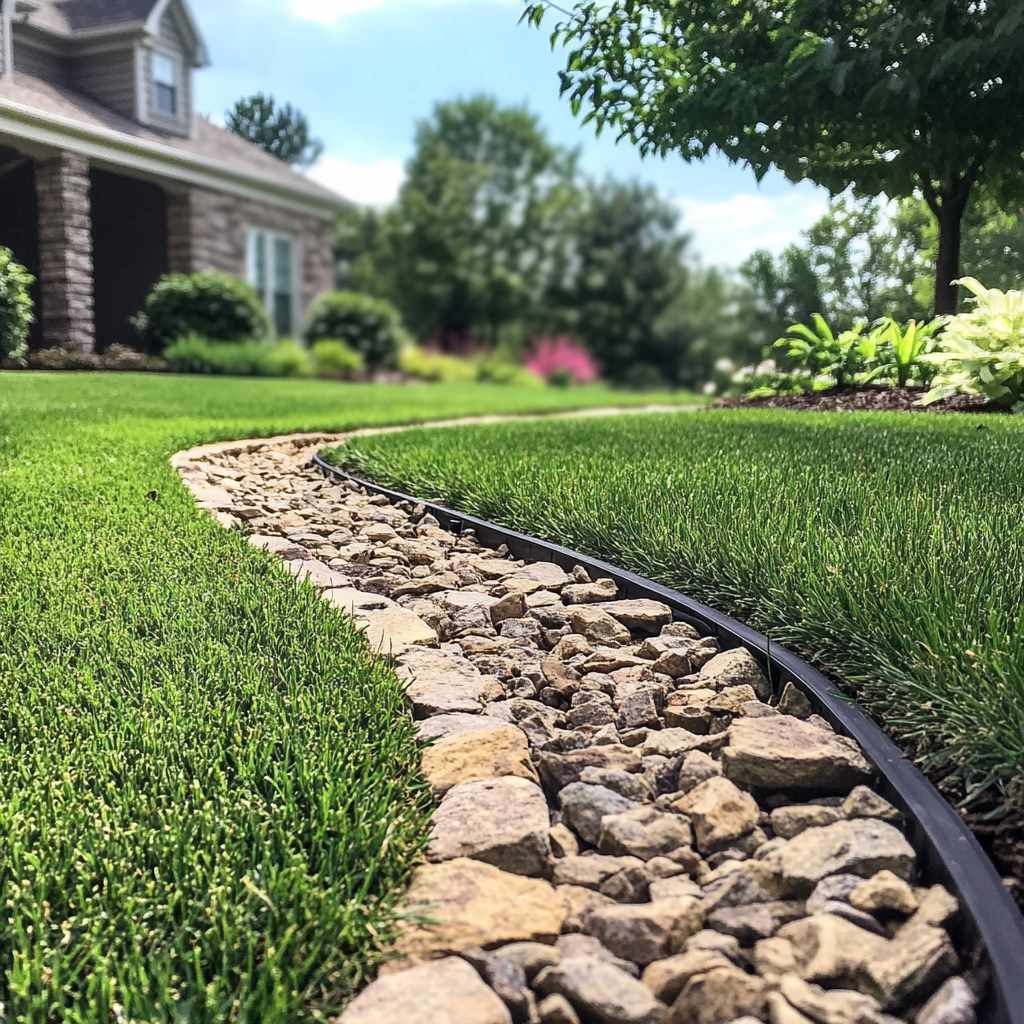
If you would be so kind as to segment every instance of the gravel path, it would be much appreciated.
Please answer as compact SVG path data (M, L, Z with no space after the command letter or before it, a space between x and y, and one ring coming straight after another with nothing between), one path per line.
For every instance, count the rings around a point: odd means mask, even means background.
M338 435L303 435L195 448L173 460L201 504L321 591L324 601L357 617L374 646L394 658L425 745L422 768L438 799L427 856L404 899L409 919L387 967L339 1019L344 1024L648 1024L973 1024L980 975L949 937L958 904L942 886L922 886L899 813L872 790L873 770L854 742L835 733L791 684L778 696L746 650L721 650L654 600L620 600L614 583L546 563L525 563L444 530L433 516L319 477L308 465L311 452Z

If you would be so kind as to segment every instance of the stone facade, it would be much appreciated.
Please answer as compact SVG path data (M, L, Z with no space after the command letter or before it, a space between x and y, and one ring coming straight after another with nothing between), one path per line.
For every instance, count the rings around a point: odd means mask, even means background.
M298 241L301 263L301 307L303 312L319 294L332 288L334 283L333 240L333 224L326 220L231 195L194 187L186 192L168 197L168 226L170 265L172 271L185 272L204 270L217 270L244 277L246 270L247 227L256 227L289 234Z
M44 344L48 347L63 347L90 353L95 347L93 266L89 163L86 158L67 152L36 163L36 187L39 216L39 266L42 288L40 317Z

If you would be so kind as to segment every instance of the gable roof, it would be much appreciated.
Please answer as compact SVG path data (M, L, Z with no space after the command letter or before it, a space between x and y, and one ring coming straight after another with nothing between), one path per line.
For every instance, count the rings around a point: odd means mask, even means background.
M71 31L128 22L144 22L157 6L158 0L55 0L54 6L61 10Z
M150 173L196 182L201 178L207 187L253 195L265 202L304 207L329 217L348 202L251 143L199 116L191 138L172 135L152 129L121 115L75 91L17 71L12 76L0 79L0 133L54 144L95 157L97 149L102 149L102 160L110 165L145 166Z

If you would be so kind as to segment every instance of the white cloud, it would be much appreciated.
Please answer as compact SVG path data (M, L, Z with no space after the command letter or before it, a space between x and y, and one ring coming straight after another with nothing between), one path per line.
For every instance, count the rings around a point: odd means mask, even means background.
M771 197L758 192L740 193L723 200L707 200L678 197L676 202L683 215L683 226L693 233L695 246L707 264L736 266L755 250L764 248L776 253L798 239L801 232L810 226L826 212L829 200L826 192L819 190L795 190Z
M379 207L387 206L396 198L404 177L403 163L399 160L381 159L364 162L329 155L321 158L310 171L309 176L318 183L357 203Z
M412 7L446 6L457 3L496 4L516 4L521 0L288 0L288 9L291 14L302 19L326 25L335 25L351 16L378 10Z

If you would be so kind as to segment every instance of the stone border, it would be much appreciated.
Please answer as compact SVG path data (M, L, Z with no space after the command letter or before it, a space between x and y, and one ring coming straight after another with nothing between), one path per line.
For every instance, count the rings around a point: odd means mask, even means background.
M232 513L232 497L227 488L212 484L201 466L216 457L257 453L272 447L288 451L288 470L301 466L311 455L321 472L397 503L410 502L458 535L468 528L489 547L506 546L514 555L553 566L584 566L594 577L614 579L626 596L652 598L670 606L679 620L697 624L723 641L723 648L745 647L759 657L776 685L776 698L783 682L794 680L838 731L857 738L887 781L898 805L916 822L914 844L923 854L924 875L950 880L966 905L968 920L967 941L980 937L988 946L995 973L995 1005L983 1019L1004 1024L1024 1022L1024 999L1012 985L1021 980L1001 962L1014 953L1013 930L1020 936L1015 964L1024 945L1024 926L985 856L950 807L902 757L888 739L811 667L739 623L675 592L608 565L445 508L360 481L325 463L315 453L319 446L357 436L415 428L369 428L344 434L314 433L207 445L179 454L172 459L199 501L226 526L239 523ZM541 417L491 416L442 421L418 425L425 428L481 424ZM349 595L333 603L361 618L359 600L369 595L352 589L330 591L326 596ZM631 410L585 410L568 416L606 415L612 412L684 411L677 407L649 407ZM382 647L389 634L386 629L370 641ZM992 898L993 884L1002 900ZM431 641L413 638L410 645ZM1000 942L994 946L992 932L997 933ZM989 904L979 913L978 901ZM285 559L298 557L279 551ZM1016 920L1007 917L1007 907Z

